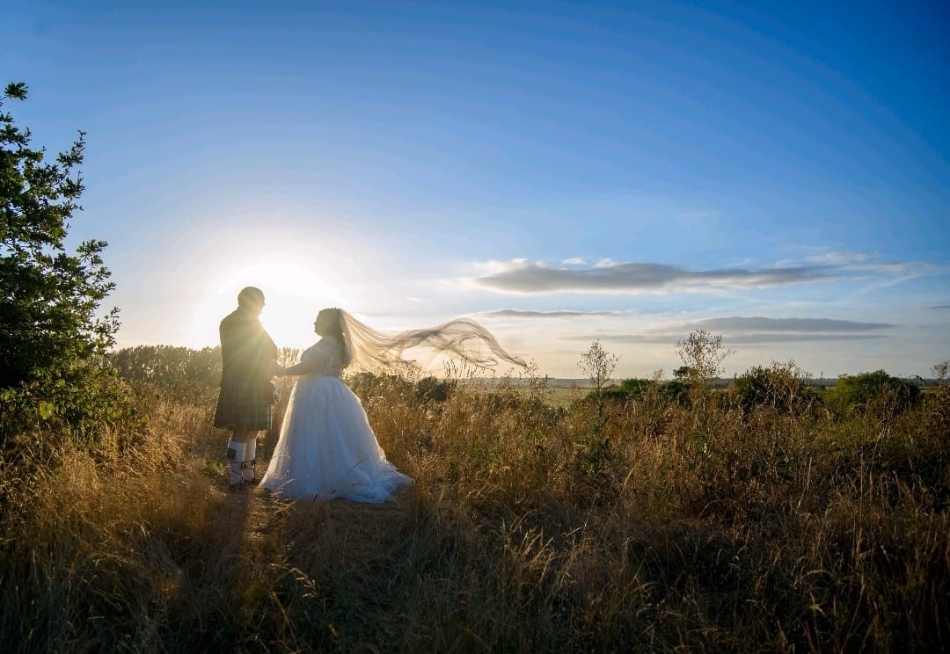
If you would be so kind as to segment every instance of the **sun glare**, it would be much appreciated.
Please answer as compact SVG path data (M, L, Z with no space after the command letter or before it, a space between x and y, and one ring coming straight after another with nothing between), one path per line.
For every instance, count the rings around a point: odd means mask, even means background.
M195 313L190 339L192 347L217 344L219 321L237 306L237 295L244 286L256 286L264 292L267 303L261 315L261 321L279 347L304 347L314 343L313 322L318 311L325 306L339 306L340 294L314 270L302 264L286 261L267 261L228 271L223 274L221 283L214 288L203 309Z

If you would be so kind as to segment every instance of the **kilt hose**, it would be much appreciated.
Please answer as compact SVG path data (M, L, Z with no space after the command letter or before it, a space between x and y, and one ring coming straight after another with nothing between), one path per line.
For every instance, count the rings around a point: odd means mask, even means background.
M213 426L217 428L225 428L234 431L250 431L269 430L272 426L272 406L275 399L273 386L269 384L252 384L225 382L221 387L216 407Z

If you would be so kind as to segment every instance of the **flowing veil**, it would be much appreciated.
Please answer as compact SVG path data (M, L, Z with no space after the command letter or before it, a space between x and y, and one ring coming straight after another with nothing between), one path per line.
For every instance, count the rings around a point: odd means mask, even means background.
M347 367L350 371L379 373L401 368L407 369L420 365L419 361L405 356L408 350L419 356L427 363L442 353L453 356L480 367L492 367L503 361L521 367L528 367L524 360L507 352L487 329L470 319L464 318L456 319L435 327L404 331L394 335L388 335L375 330L361 322L344 310L340 310L340 322L346 346Z

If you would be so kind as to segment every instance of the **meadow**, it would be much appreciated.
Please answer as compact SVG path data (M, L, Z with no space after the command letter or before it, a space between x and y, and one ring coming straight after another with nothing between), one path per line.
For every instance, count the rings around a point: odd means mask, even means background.
M223 457L227 432L212 429L216 351L167 350L128 355L123 372L140 408L137 419L104 426L93 439L65 429L41 428L9 438L0 451L0 639L6 651L464 652L667 651L843 652L946 651L950 646L950 387L936 385L908 404L888 385L858 403L836 404L792 365L766 367L759 386L687 384L685 394L669 394L662 383L640 384L628 394L554 388L545 378L473 380L464 370L445 380L363 376L350 379L389 458L416 483L386 505L361 505L340 500L285 503L257 487L246 493L228 492ZM273 449L290 389L285 381L274 429L261 439L261 466Z

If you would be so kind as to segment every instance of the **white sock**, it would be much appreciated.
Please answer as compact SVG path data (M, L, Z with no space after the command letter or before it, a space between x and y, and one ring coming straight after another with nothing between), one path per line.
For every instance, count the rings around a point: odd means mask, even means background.
M255 477L255 466L256 448L257 442L255 437L246 442L246 446L244 464L242 471L244 481L252 481Z
M232 486L243 482L243 476L242 467L245 460L246 444L232 439L228 442L227 457L230 467L230 483Z

